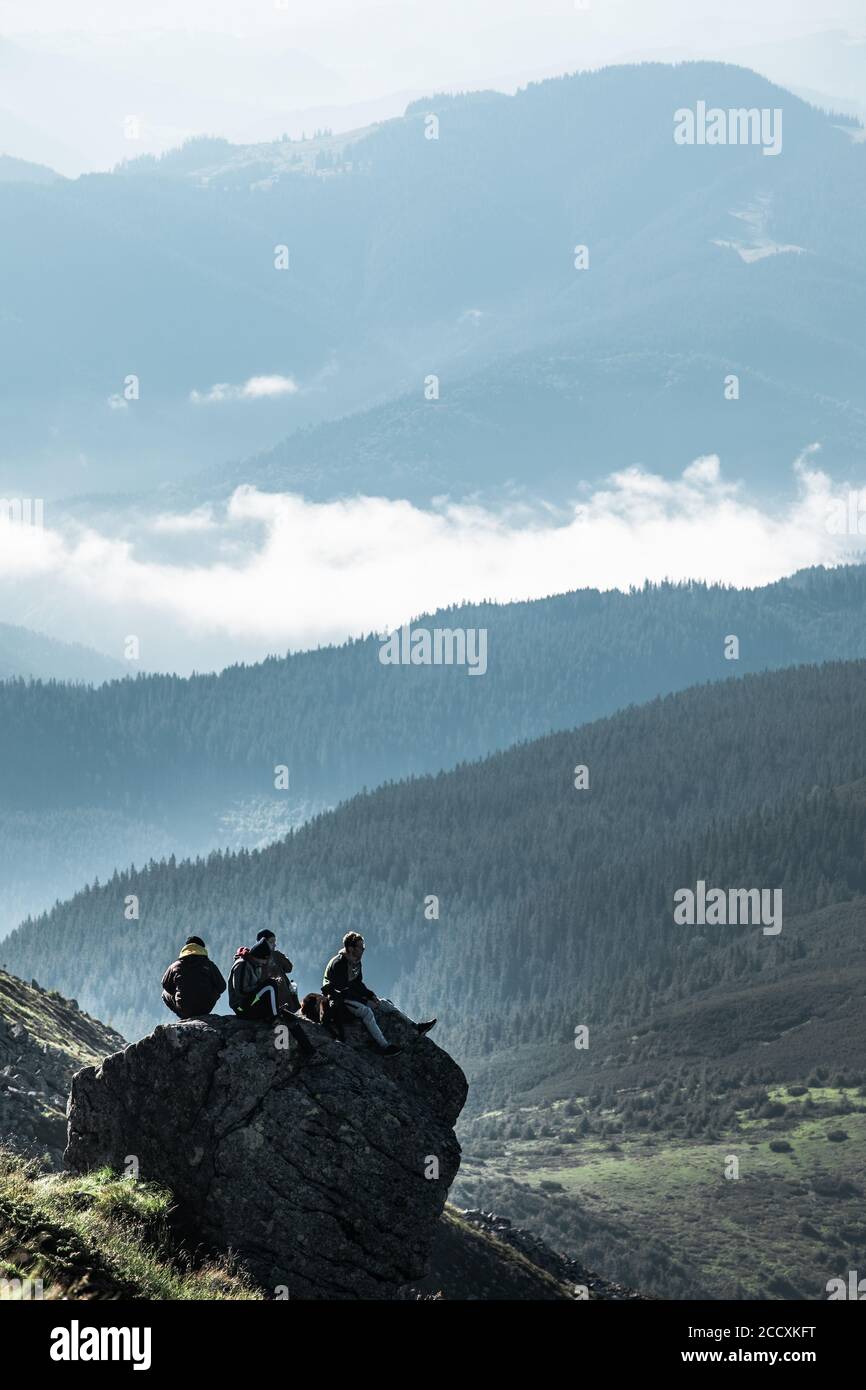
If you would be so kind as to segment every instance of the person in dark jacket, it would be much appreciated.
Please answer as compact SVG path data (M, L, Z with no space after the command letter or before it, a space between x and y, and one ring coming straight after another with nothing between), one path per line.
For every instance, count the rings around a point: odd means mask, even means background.
M358 933L351 932L344 936L342 950L329 961L325 969L322 991L329 1003L361 1022L365 1027L382 1055L393 1056L403 1051L403 1047L388 1043L377 1023L373 1009L380 1001L377 995L364 984L361 961L365 948L364 938ZM427 1033L437 1023L435 1019L414 1025L420 1035Z
M297 1019L289 1009L278 1002L279 980L270 973L271 948L265 940L259 940L253 948L239 947L230 972L228 985L230 1006L236 1014L245 1019L277 1021L285 1025L297 1044L302 1056L311 1056L315 1050Z
M162 979L162 998L167 1007L182 1020L209 1014L226 988L226 982L216 965L210 960L203 940L197 936L190 936L186 941L177 960L168 967Z
M296 1013L300 1007L300 1001L293 982L290 977L293 967L291 960L276 948L276 937L273 931L266 929L257 933L257 941L265 941L270 947L270 956L268 974L279 981L278 996L278 1006L287 1008Z

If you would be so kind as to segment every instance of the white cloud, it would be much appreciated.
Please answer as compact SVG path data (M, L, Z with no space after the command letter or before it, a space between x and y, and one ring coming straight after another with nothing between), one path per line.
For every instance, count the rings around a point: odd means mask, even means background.
M720 459L715 455L699 457L683 471L683 477L688 482L713 484L718 482L720 478Z
M219 525L211 507L201 507L189 513L181 514L159 514L150 524L150 530L162 534L179 534L198 533L215 530Z
M39 531L0 520L0 620L20 623L22 608L53 614L48 626L59 635L116 651L115 633L149 633L147 665L189 669L206 655L211 664L393 628L410 617L460 600L532 598L585 586L625 589L649 580L700 578L750 586L767 583L805 566L860 557L866 541L866 491L849 493L815 467L810 449L794 466L795 492L787 504L773 510L747 497L741 484L725 482L717 457L699 458L672 480L632 467L614 475L564 515L447 504L426 512L405 501L366 497L321 504L241 486L224 509L161 517L113 537L89 528ZM171 562L148 551L148 535L184 534L184 560ZM857 535L861 508L864 536Z
M300 388L292 378L277 375L263 375L249 378L243 385L232 385L228 383L216 383L207 392L191 391L189 399L193 404L206 404L230 401L258 400L296 394Z

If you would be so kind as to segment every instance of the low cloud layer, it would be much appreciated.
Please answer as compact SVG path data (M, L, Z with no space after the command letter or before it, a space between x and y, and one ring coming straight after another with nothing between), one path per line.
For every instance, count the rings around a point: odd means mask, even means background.
M253 401L274 398L296 394L300 388L292 378L279 375L264 375L250 378L243 384L216 383L205 393L194 390L190 393L190 402L198 405L217 404L229 401Z
M695 577L749 587L774 580L804 566L860 558L866 539L866 496L831 483L810 451L794 465L795 490L791 500L774 512L750 499L741 484L726 483L717 457L698 459L673 481L635 468L616 474L575 504L567 515L528 509L491 510L464 504L422 510L406 502L367 497L327 503L240 487L226 507L197 509L193 513L120 519L112 534L79 524L53 528L48 507L43 530L0 518L0 619L89 644L120 657L126 635L140 636L142 666L188 672L393 627L411 617L460 600L533 598L584 586L624 589L644 581Z

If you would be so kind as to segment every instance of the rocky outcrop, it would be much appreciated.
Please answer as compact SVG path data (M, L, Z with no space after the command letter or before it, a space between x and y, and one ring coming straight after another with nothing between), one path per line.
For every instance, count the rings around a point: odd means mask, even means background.
M0 1142L28 1154L45 1155L59 1167L66 1138L66 1103L73 1075L83 1064L96 1062L125 1044L121 1035L81 1012L75 1001L66 1000L54 992L42 989L35 980L28 983L0 970Z
M559 1286L567 1288L570 1297L582 1299L620 1301L645 1300L648 1296L626 1286L607 1280L587 1269L576 1260L556 1251L531 1231L514 1226L511 1220L497 1214L476 1209L457 1210L457 1214L462 1221L520 1254L537 1271L545 1271Z
M388 1297L426 1273L431 1246L461 1152L452 1128L466 1098L467 1081L452 1059L385 1004L379 1016L388 1038L407 1047L400 1056L385 1059L372 1049L364 1031L352 1025L342 1046L314 1024L303 1024L317 1055L303 1061L284 1028L218 1016L158 1027L150 1036L74 1076L68 1111L67 1167L80 1172L104 1166L164 1185L172 1190L184 1222L210 1247L235 1250L263 1287L277 1297L343 1299Z

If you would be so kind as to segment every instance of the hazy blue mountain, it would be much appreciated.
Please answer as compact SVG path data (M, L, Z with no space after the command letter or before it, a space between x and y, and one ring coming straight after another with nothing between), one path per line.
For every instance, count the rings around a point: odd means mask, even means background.
M197 130L237 131L239 137L260 127L272 137L287 127L280 121L300 105L340 100L344 85L339 75L325 67L312 53L300 51L278 34L186 32L182 29L152 29L145 35L125 34L120 26L107 33L91 25L76 33L74 26L65 33L16 34L14 40L0 39L0 72L3 105L18 124L19 143L7 147L30 158L39 135L59 128L67 148L59 168L71 177L83 170L107 168L141 150L160 150ZM126 120L134 113L139 124L132 134Z
M496 473L497 449L518 415L526 428L500 460L506 477L529 487L537 480L539 444L553 456L540 481L561 489L570 445L576 478L604 474L609 456L677 468L722 440L732 467L771 487L787 477L793 449L825 436L825 466L844 472L862 453L864 270L861 224L866 148L854 129L740 67L701 63L617 68L539 83L511 97L482 92L415 103L404 117L352 136L239 148L206 139L175 155L44 188L17 184L0 187L3 239L0 290L17 333L0 347L7 488L24 462L43 490L142 489L232 457L241 460L297 429L406 397L408 401L314 443L288 444L270 472L277 483L317 468L318 490L351 491L376 477L376 450L384 446L383 487L397 488L402 448L410 487L429 458L451 487L469 491ZM782 107L784 146L775 158L754 147L682 147L673 143L673 112L702 100L724 107ZM298 391L254 400L236 394L252 377L275 374L291 379ZM742 374L741 401L723 402L724 375ZM440 401L424 403L423 382L431 373L440 377ZM274 270L274 247L289 246L289 270ZM590 269L574 270L577 244L590 247ZM439 117L439 140L424 139L428 114ZM129 374L139 378L139 400L122 397ZM641 369L635 393L624 350ZM62 256L48 255L51 237L64 247Z
M65 136L45 129L42 123L46 114L44 110L35 121L25 120L8 109L4 102L0 107L0 150L16 160L62 173L80 164L80 153L70 146ZM0 41L0 80L5 77L8 62L10 46ZM5 85L0 90L5 93Z
M744 42L724 55L731 61L751 67L786 87L821 88L824 100L830 109L844 110L850 105L859 107L861 115L866 114L866 45L844 29L828 29L821 32L812 32L780 41Z
M125 672L122 663L82 645L65 643L23 627L0 623L0 680L24 678L66 682L84 682L91 685L122 676Z
M61 176L49 167L6 155L0 153L0 182L23 182L44 184L56 182Z
M792 463L809 443L822 442L821 467L857 482L866 452L866 398L829 393L748 366L745 347L737 356L620 350L610 342L608 356L569 345L515 356L444 386L439 401L427 402L420 390L336 421L296 431L271 450L209 470L159 496L159 504L184 508L227 499L241 480L273 492L298 492L321 502L357 493L407 499L422 507L438 496L464 497L470 492L491 503L521 496L565 503L578 499L580 482L637 464L669 477L706 452L719 453L726 477L743 478L757 491L777 490L790 480ZM722 385L729 371L740 375L741 398L735 403L725 399Z
M10 929L26 914L132 860L139 865L155 855L204 853L215 847L260 847L358 790L412 774L431 773L699 682L804 662L866 657L866 566L836 570L806 571L762 589L741 591L699 584L650 586L628 595L587 590L535 602L469 605L421 617L415 627L484 629L487 633L487 672L474 678L460 665L383 666L377 636L192 678L158 675L109 682L94 690L50 682L0 684L0 813L6 828L0 854L0 928ZM724 659L724 640L729 633L740 637L739 661ZM288 787L275 788L278 768L288 769ZM45 844L54 845L53 859L46 863Z

